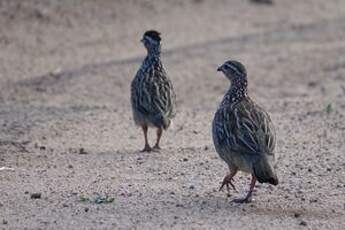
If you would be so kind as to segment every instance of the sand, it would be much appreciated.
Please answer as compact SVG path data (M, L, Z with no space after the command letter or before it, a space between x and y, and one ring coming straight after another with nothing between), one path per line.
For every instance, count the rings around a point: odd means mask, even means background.
M0 229L343 229L345 222L345 39L345 0L315 0L293 1L276 0L274 5L261 5L242 0L191 0L187 1L121 0L117 1L65 0L1 0L0 5ZM216 108L230 83L215 69L227 59L238 59L246 65L249 79L249 94L270 113L277 130L277 145L278 175L281 183L276 187L259 183L250 204L235 204L230 202L233 198L241 196L247 191L250 177L241 173L234 181L239 191L217 192L220 184L228 169L215 151L211 136L211 122ZM139 40L146 29L156 29L162 33L163 43L162 59L176 90L178 109L174 125L163 135L161 152L141 153L143 138L141 130L134 125L129 100L130 83L146 53ZM155 131L150 131L150 143L154 141Z

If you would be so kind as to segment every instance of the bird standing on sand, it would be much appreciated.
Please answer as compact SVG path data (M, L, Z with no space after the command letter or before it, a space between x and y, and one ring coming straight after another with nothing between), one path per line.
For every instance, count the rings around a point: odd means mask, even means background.
M236 189L232 182L234 177L238 171L243 171L251 174L252 178L249 191L245 198L238 199L234 199L233 202L241 203L250 201L255 184L257 180L261 183L269 183L275 185L279 183L273 166L275 158L274 153L276 139L273 124L268 114L259 106L253 102L247 94L247 75L245 67L239 61L229 60L217 69L224 73L231 83L231 87L225 95L215 114L212 127L213 140L216 150L221 158L229 165L230 172L223 180L220 191L225 185L229 191L229 185Z
M171 119L175 116L176 98L172 84L165 71L161 61L161 40L160 33L153 30L145 32L141 41L147 50L147 55L142 64L131 84L131 102L134 120L137 125L141 126L144 134L145 144L143 151L159 150L160 148L159 144L163 131L167 129L171 123ZM153 148L150 147L147 136L148 127L157 127L157 140Z

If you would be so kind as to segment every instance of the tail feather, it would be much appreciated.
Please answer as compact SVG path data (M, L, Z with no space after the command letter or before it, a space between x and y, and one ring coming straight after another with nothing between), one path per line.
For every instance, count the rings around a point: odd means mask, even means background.
M253 164L253 171L255 176L260 183L269 183L273 185L277 185L279 182L276 174L268 159L265 157L263 157L259 159Z
M170 118L169 118L166 116L159 114L154 116L151 119L152 123L157 127L161 127L165 130L169 127L171 122Z

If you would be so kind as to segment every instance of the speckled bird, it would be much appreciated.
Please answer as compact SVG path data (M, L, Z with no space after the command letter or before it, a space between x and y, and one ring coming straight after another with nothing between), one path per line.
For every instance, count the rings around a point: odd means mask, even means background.
M225 185L229 192L229 184L234 190L233 178L238 171L250 173L252 178L249 191L244 198L234 199L233 202L241 203L250 201L256 181L278 185L278 179L275 172L275 155L274 151L276 142L274 127L270 117L267 112L253 101L247 94L247 73L244 65L237 61L233 60L229 60L219 67L218 71L222 71L231 83L230 88L225 95L215 114L212 127L213 140L216 150L219 155L228 165L230 172L225 177L220 188L221 191Z
M141 126L144 134L145 145L142 151L160 150L160 141L163 131L169 128L172 119L175 115L176 97L172 83L168 77L161 61L161 40L160 33L153 30L145 32L141 41L147 50L147 55L142 64L131 84L131 102L134 120L137 126ZM153 148L151 148L148 142L147 134L149 126L157 128L157 139Z

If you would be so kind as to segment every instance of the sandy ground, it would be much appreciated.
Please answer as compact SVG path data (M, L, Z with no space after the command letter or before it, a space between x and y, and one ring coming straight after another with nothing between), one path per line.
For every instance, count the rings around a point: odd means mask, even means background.
M111 0L35 0L0 0L0 229L342 229L345 224L345 49L345 0L314 0L294 1L276 0L274 5L257 5L244 0L195 1ZM228 58L237 59L246 64L249 73L250 95L269 111L277 129L278 174L281 182L279 186L257 185L252 204L230 204L231 199L241 196L247 189L249 177L242 174L235 181L239 191L227 196L225 192L216 191L228 169L215 152L211 137L211 123L214 112L229 84L223 76L216 72L216 67ZM143 143L142 131L134 126L129 103L129 85L146 52L139 41L143 32L153 28L163 32L163 61L177 92L178 113L173 126L162 138L162 152L140 153ZM41 193L41 199L30 198L35 193ZM150 132L153 143L154 132Z

